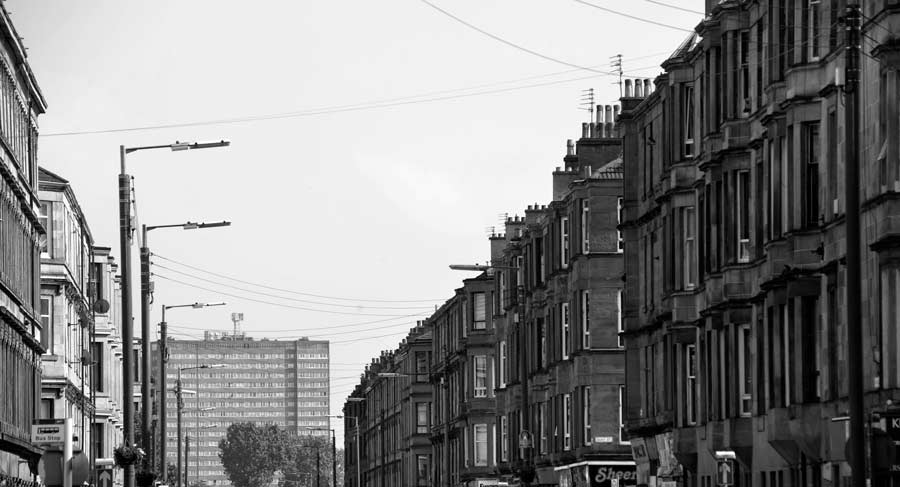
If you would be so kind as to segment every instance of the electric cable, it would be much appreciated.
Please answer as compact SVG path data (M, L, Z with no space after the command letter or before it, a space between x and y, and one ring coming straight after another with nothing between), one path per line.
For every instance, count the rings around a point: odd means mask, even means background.
M583 0L573 0L573 1L602 10L606 12L639 21L671 29L693 33L694 31L690 29L687 29L672 25L663 23L637 16L621 12L594 4Z
M426 0L419 0L425 4L446 16L473 30L504 44L537 57L559 64L579 69L607 75L613 75L618 76L617 72L602 71L572 63L537 52L520 45L514 43L492 33L478 27Z
M264 304L305 311L344 315L365 316L377 316L399 318L421 316L427 313L418 313L403 315L398 315L371 313L359 313L317 309L290 305L287 304L261 300L209 288L189 283L157 273L151 273L151 275L172 282L185 286L239 299Z
M706 15L705 12L690 9L666 3L656 0L645 0L645 1L659 5L678 10L685 12L697 14L702 15Z
M393 300L373 299L353 298L330 296L297 291L270 286L240 279L229 276L204 269L171 259L156 253L151 253L152 256L195 270L229 280L262 288L305 296L344 301L390 303L442 302L446 299L435 299Z
M428 306L406 307L390 306L351 305L347 304L330 303L287 297L240 287L201 277L194 274L187 273L158 264L153 263L152 266L171 272L194 279L232 289L251 293L273 298L282 299L295 302L345 308L395 310L415 310L432 309Z

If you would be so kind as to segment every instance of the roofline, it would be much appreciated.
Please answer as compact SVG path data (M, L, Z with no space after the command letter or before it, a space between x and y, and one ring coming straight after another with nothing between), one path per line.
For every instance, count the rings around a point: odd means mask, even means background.
M9 39L19 66L22 70L33 100L39 102L38 109L39 113L45 113L47 108L47 102L37 83L35 76L30 66L27 61L27 54L26 49L11 20L8 12L4 4L0 1L0 17L2 17L2 26L3 32Z

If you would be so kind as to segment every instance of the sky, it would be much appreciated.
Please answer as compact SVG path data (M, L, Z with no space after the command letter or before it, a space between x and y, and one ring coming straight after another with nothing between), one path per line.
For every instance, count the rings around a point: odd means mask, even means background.
M152 321L159 322L161 305L225 301L227 306L169 310L167 320L174 338L198 338L204 330L231 330L231 313L244 313L243 330L253 337L291 339L302 336L332 340L332 414L338 414L366 364L383 349L394 349L413 325L449 298L467 275L447 269L449 264L487 262L491 227L502 232L503 215L523 215L525 206L551 200L551 171L562 164L567 139L577 139L590 113L579 108L583 91L593 87L596 104L611 104L620 96L616 77L597 72L610 70L610 58L621 53L625 75L652 79L661 71L658 67L701 20L702 0L391 0L385 1L319 0L159 0L151 2L132 0L5 0L49 108L40 118L39 164L71 182L97 245L110 247L119 258L117 191L119 148L226 139L231 147L174 152L163 149L129 154L126 167L134 179L139 224L156 225L231 220L231 227L200 230L160 229L150 233L155 289ZM341 444L342 422L334 421ZM643 22L606 9L659 23ZM140 307L134 307L138 330Z

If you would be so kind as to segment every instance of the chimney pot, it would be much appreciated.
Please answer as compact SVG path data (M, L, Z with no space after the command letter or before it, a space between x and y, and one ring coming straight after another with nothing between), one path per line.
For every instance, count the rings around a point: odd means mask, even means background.
M582 138L588 138L589 136L589 124L587 123L582 123Z
M641 81L642 80L636 79L634 83L634 97L638 98L642 98L643 96L643 85Z
M644 93L645 97L650 95L652 87L651 80L649 79L644 79Z
M623 82L625 83L624 96L627 97L631 97L633 96L632 85L633 84L631 79L627 79Z
M567 155L572 156L575 154L575 148L574 150L575 145L572 139L568 139L567 142Z

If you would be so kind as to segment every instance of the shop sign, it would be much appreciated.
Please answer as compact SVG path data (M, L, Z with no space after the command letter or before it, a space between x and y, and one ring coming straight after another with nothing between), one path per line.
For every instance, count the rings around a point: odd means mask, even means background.
M645 439L640 437L636 437L631 439L631 449L633 458L636 463L645 463L650 461L646 445L645 444Z
M637 484L636 468L632 465L588 465L588 471L590 482L590 487L622 487L633 486Z

